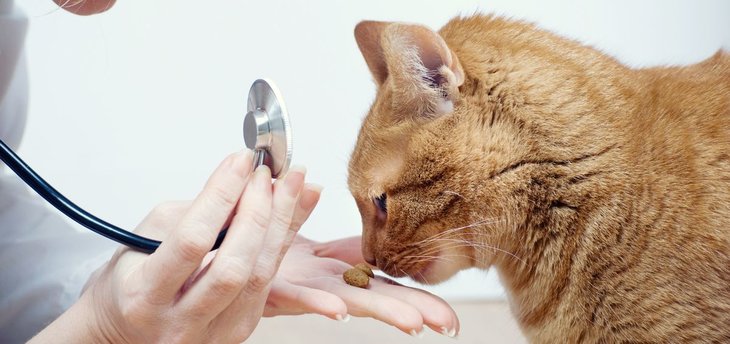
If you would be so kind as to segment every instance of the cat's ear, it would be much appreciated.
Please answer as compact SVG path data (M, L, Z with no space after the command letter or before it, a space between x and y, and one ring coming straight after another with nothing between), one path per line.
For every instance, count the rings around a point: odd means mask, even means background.
M453 98L464 81L464 71L457 57L438 33L424 26L398 23L363 21L356 26L355 34L358 45L375 80L380 88L389 82L394 93L395 106L400 107L402 111L424 115L431 115L450 112L453 106Z
M355 37L359 48L377 84L382 85L387 78L388 72L381 44L381 38L384 30L389 23L374 21L361 21L355 28Z

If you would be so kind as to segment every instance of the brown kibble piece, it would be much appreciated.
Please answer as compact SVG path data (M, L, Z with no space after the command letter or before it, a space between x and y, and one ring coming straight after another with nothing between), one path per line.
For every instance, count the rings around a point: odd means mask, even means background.
M368 265L364 263L359 263L355 265L354 268L358 269L366 273L370 278L374 278L375 277L373 272L369 265Z
M362 288L366 288L369 283L369 278L367 274L363 271L357 268L351 268L343 273L343 278L346 283L350 285Z

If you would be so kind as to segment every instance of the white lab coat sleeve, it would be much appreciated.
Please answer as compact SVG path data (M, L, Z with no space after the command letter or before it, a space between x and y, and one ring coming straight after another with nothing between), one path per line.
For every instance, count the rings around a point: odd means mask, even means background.
M116 244L102 237L72 225L55 210L49 207L44 200L29 190L21 180L0 163L0 343L23 343L46 326L77 300L81 290L91 273L112 256ZM23 49L26 22L25 15L13 5L12 0L0 0L0 134L4 142L15 149L20 142L26 116L28 86Z
M51 322L75 302L90 275L110 258L116 246L113 242L88 231L82 232L72 226L54 210L49 208L41 198L29 192L27 188L15 175L0 175L0 310L0 343L20 343L26 341Z

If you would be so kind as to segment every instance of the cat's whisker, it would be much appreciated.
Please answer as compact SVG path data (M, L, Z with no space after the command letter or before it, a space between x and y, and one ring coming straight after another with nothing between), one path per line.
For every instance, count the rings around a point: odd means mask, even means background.
M411 247L407 249L402 252L403 255L409 254L409 253L419 249L424 245L428 245L441 239L442 237L464 229L473 227L489 223L496 223L496 221L490 222L487 220L481 220L476 222L469 225L450 229L424 239L414 243L410 244ZM477 235L477 233L467 233L470 235ZM460 234L468 234L463 232Z
M428 280L425 275L421 274L423 273L419 271L418 274L423 280L424 281L428 284L432 284Z
M411 263L418 263L435 260L436 261L441 261L441 260L450 262L454 262L454 259L450 259L452 258L465 258L470 259L472 258L466 255L461 255L455 254L453 255L430 256L411 256L411 257L409 261Z
M417 245L421 244L426 243L430 240L436 239L440 237L446 236L450 234L470 228L483 225L493 224L501 222L500 220L491 220L483 219L468 225L463 226L449 229L438 233L432 236L423 239L419 241L412 244L413 245Z
M494 252L502 252L511 256L522 262L524 261L512 253L494 246L475 243L467 238L472 237L484 237L485 233L469 232L465 232L465 230L471 228L479 226L490 225L504 222L504 220L492 219L482 219L466 225L445 230L416 242L410 244L396 256L388 261L383 269L388 270L393 263L416 256L427 256L441 251L445 249L462 247L477 248L476 252L483 254L488 248ZM428 246L426 250L422 250L423 246ZM417 254L412 253L417 252Z
M449 234L457 231L488 223L491 222L489 221L495 222L498 220L482 219L469 224L463 226L452 228L442 231L433 236L432 236L428 238L436 237Z
M422 251L421 254L426 254L426 255L446 249L459 248L464 247L473 248L477 248L483 250L490 250L494 252L498 252L506 254L511 257L519 261L524 264L526 263L523 259L511 252L492 245L487 244L483 243L475 243L463 240L455 239L443 239L445 242L439 245L435 245L426 250Z
M434 260L438 260L442 259L447 260L451 262L453 262L454 261L446 258L457 257L469 257L465 255L443 255L439 256L427 255L415 255L413 256L404 257L404 259L409 259L409 262L416 262L416 263L425 261Z
M439 238L433 240L426 244L430 246L426 249L419 252L422 254L429 251L437 251L441 248L447 247L452 244L456 242L456 243L469 244L472 242L467 240L462 239L448 238ZM417 249L421 249L421 247L426 246L423 244L418 247L413 248L403 252L407 254Z
M402 268L398 268L398 267L394 265L394 269L399 273L407 276L411 276Z
M473 246L484 245L479 243L464 239L452 238L443 238L433 241L431 246L427 249L420 252L423 253L429 251L436 251L442 248L446 248L455 244L463 244L463 246ZM454 245L457 246L462 246L460 245Z
M495 246L485 244L481 246L482 249L486 249L491 250L495 252L498 252L503 253L517 260L523 264L526 264L526 261L513 253Z
M466 244L457 244L451 243L447 245L442 245L437 249L432 249L426 250L410 256L408 257L421 256L435 256L432 254L437 253L443 251L444 249L464 247L473 247L473 246ZM442 254L436 255L437 256L455 256L456 254L451 253L446 255ZM471 259L471 257L464 255L464 257L467 257Z

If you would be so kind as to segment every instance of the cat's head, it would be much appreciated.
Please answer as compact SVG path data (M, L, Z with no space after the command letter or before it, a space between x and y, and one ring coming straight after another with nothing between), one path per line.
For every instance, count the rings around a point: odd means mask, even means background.
M556 66L557 72L547 69L552 63L529 49L540 49L551 36L539 36L534 47L523 42L513 43L510 35L497 42L488 42L480 25L489 18L448 25L440 34L420 25L366 21L357 25L355 32L357 42L377 86L376 98L364 121L350 162L348 183L363 219L363 254L367 261L393 276L408 276L425 283L439 282L468 267L489 267L497 258L513 259L514 242L506 239L529 221L546 224L567 223L576 219L571 193L561 193L558 183L565 178L580 176L565 169L579 151L596 151L581 135L592 135L591 119L573 129L571 116L548 108L570 92L556 86L572 75L581 75L580 71L561 70L570 67ZM515 37L532 26L519 24L515 27L491 23ZM577 101L568 105L581 112L581 96L576 96Z

